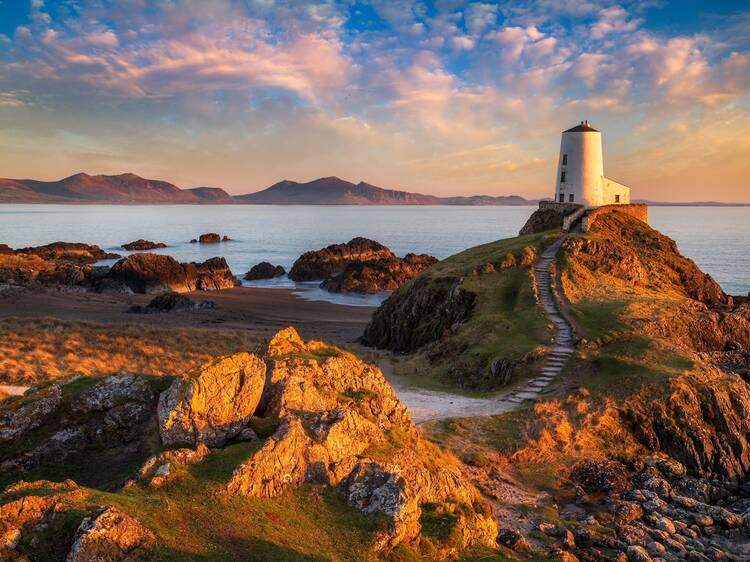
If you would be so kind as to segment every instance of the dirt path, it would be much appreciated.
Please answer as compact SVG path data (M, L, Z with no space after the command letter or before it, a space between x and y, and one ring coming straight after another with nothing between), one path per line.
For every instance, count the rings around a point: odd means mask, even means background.
M439 419L500 414L514 409L525 400L535 400L563 369L574 352L574 338L572 325L559 310L553 296L556 290L551 270L559 249L567 236L563 236L545 250L534 267L537 290L540 303L555 326L556 332L554 343L546 357L540 374L509 393L487 398L476 398L435 391L420 389L406 386L394 375L389 361L384 361L381 368L400 398L409 409L413 419L417 423Z

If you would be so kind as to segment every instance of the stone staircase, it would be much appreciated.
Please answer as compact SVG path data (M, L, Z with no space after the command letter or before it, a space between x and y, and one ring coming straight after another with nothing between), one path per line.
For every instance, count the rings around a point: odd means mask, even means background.
M528 381L520 388L503 397L503 400L517 405L525 400L534 400L563 370L574 351L574 339L573 328L569 322L558 309L554 300L553 275L551 270L559 250L567 236L562 236L546 249L534 267L536 285L540 303L550 319L555 324L556 332L553 344L545 359L540 375Z

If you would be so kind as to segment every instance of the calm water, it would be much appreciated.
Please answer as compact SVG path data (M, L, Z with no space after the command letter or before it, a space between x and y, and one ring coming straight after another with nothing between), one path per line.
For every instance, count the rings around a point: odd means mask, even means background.
M15 247L43 244L59 240L92 243L125 255L119 245L140 238L164 242L169 248L156 251L171 255L181 261L201 261L216 255L224 256L235 274L242 275L255 263L265 260L289 268L295 259L305 251L363 236L380 241L400 255L410 252L427 253L443 258L472 246L516 235L534 207L407 207L303 206L134 206L0 205L0 242ZM681 251L717 280L728 293L745 295L750 291L750 207L650 207L651 225L676 240ZM378 298L332 296L308 285L300 287L302 296L364 304L376 302ZM213 245L190 244L189 240L205 232L228 234L234 241ZM294 283L284 278L259 285L294 287Z

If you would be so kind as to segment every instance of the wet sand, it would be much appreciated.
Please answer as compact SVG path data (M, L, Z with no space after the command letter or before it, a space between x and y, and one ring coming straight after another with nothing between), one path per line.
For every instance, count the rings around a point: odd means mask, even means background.
M35 318L51 317L63 320L86 321L103 324L140 322L162 327L223 328L248 330L254 335L266 338L285 326L294 326L305 339L321 339L340 344L352 344L360 336L374 309L370 307L350 306L318 301L306 301L295 296L292 289L255 288L238 287L209 293L200 291L187 294L195 301L210 300L216 302L216 308L149 314L134 314L125 312L133 304L146 305L154 295L106 295L91 293L42 293L20 292L0 296L0 317Z

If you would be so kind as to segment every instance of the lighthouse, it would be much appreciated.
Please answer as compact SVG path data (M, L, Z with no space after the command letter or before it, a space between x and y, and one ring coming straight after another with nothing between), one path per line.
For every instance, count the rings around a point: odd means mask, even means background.
M554 201L558 203L570 203L582 205L586 208L595 208L605 205L630 204L630 188L604 175L601 132L593 127L586 120L562 133Z

